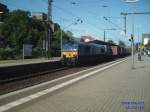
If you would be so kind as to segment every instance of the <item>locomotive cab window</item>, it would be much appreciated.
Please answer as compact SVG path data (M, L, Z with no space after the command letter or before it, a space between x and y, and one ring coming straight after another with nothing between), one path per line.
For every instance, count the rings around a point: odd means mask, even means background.
M63 46L63 51L77 51L78 47L78 44L76 43L71 42L73 43L65 43Z

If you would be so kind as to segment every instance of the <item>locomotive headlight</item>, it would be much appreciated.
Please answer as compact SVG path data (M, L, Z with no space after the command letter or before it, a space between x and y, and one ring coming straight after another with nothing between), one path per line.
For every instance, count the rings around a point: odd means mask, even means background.
M73 53L73 57L76 57L78 55L74 54Z
M73 55L73 57L77 57L77 52L74 52Z

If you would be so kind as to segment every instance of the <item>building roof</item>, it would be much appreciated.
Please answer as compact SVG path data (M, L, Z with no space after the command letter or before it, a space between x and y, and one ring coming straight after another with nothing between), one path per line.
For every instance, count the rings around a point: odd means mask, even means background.
M1 3L0 4L0 12L9 12L9 11L6 5L5 5Z
M91 36L81 36L81 37L80 41L83 42L87 42L95 40L95 38Z
M46 14L43 12L32 12L31 15L31 17L33 17L40 20L47 20L47 14Z
M90 41L90 43L94 43L104 45L105 45L118 46L118 45L111 43L106 42L99 40L92 40L94 41Z

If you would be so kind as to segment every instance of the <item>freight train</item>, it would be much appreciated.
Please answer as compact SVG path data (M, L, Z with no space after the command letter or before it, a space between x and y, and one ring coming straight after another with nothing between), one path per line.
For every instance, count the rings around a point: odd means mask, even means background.
M62 55L61 62L64 65L77 65L83 63L99 62L110 59L126 56L130 54L129 50L126 48L121 47L117 45L101 41L97 40L93 40L95 41L86 42L70 41L65 42L63 45Z

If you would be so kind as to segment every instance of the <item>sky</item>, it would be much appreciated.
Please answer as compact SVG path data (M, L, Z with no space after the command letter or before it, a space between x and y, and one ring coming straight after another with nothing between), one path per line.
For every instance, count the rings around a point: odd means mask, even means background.
M53 0L52 5L52 20L57 23L60 24L61 28L62 28L67 31L68 30L72 32L76 37L80 37L84 35L89 35L95 37L96 39L103 40L104 33L104 29L110 29L115 28L117 30L106 30L106 40L110 40L110 39L117 43L120 40L124 41L129 44L128 39L130 36L132 32L132 27L134 22L134 28L135 42L137 42L141 41L142 35L144 33L150 33L150 24L149 19L150 21L150 15L128 15L127 18L127 33L125 37L123 30L124 28L124 20L122 15L119 14L122 12L150 12L150 0L139 0L139 2L135 3L126 3L125 0ZM0 2L5 4L10 10L10 11L14 10L19 9L25 10L33 12L43 12L47 13L47 1L49 0L0 0ZM77 19L80 19L84 22L76 24L72 24L77 21ZM102 17L109 17L107 21Z

